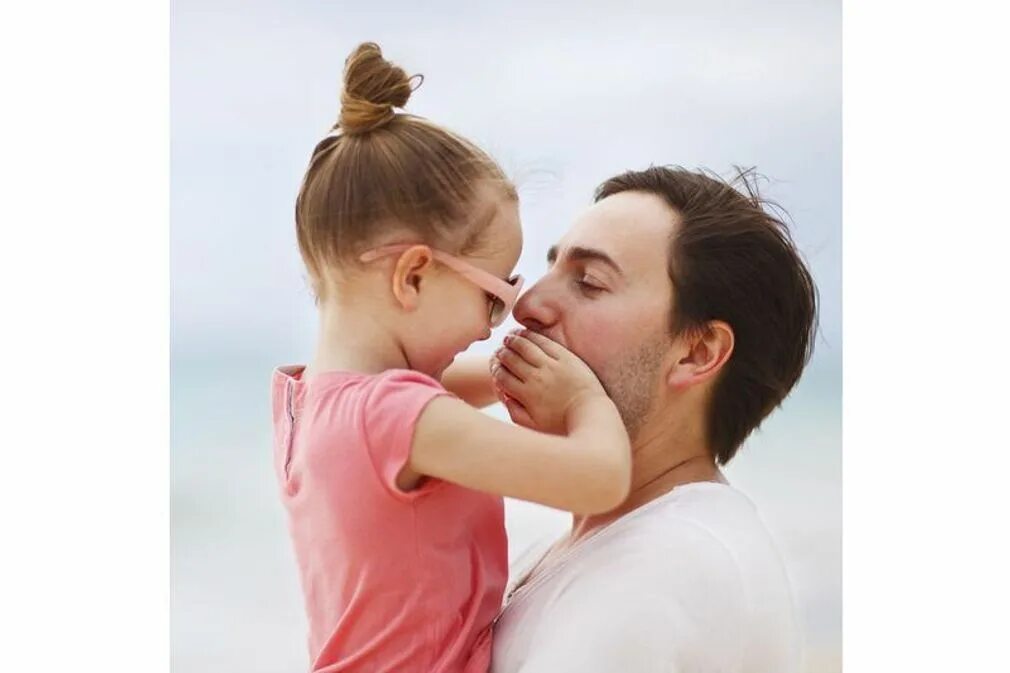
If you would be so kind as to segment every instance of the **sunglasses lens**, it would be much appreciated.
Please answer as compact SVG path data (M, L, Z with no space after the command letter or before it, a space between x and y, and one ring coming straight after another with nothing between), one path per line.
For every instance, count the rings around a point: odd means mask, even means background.
M506 317L506 306L504 300L488 292L488 296L491 301L491 305L489 318L491 325L495 327L503 323ZM514 286L521 281L521 276L514 275L506 281L511 285Z
M492 297L489 320L494 327L498 325L504 320L505 304L500 298Z

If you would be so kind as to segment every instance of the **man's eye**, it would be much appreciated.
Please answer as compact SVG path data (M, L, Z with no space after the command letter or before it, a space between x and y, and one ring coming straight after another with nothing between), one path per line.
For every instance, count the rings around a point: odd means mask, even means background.
M576 283L580 289L582 291L587 294L596 294L600 292L604 291L604 288L597 286L585 281L584 279L577 279Z

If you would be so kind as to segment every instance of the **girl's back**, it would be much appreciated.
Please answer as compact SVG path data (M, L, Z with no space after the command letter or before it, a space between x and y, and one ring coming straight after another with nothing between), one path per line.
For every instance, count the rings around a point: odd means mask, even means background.
M490 654L490 624L498 612L507 576L507 554L502 499L439 480L429 480L407 493L396 486L396 477L408 459L416 417L433 398L449 394L437 381L419 372L397 369L374 375L340 372L323 373L306 382L299 367L277 369L273 378L274 457L301 574L310 628L310 651L314 653L313 671L486 671Z

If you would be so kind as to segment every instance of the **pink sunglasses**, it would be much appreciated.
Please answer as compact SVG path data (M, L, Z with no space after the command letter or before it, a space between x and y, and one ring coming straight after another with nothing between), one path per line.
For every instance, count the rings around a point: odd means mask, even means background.
M450 254L437 250L432 250L433 258L461 275L487 293L492 300L489 316L490 326L495 327L501 325L512 310L522 289L524 279L519 275L514 275L505 281L490 273L465 262ZM364 253L360 258L360 262L367 263L383 257L402 253L411 248L421 244L400 244L384 246Z

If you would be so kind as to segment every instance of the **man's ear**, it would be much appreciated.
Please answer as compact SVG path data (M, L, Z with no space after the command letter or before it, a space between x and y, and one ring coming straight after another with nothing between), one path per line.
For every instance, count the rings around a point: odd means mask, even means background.
M401 253L396 262L391 279L393 296L402 308L409 312L415 310L419 303L420 288L423 276L433 267L433 258L431 249L425 245L416 245Z
M715 377L729 359L734 349L735 339L732 328L725 322L716 320L710 322L698 329L686 333L679 338L680 344L679 352L675 353L675 360L667 374L667 383L673 390L682 390Z

